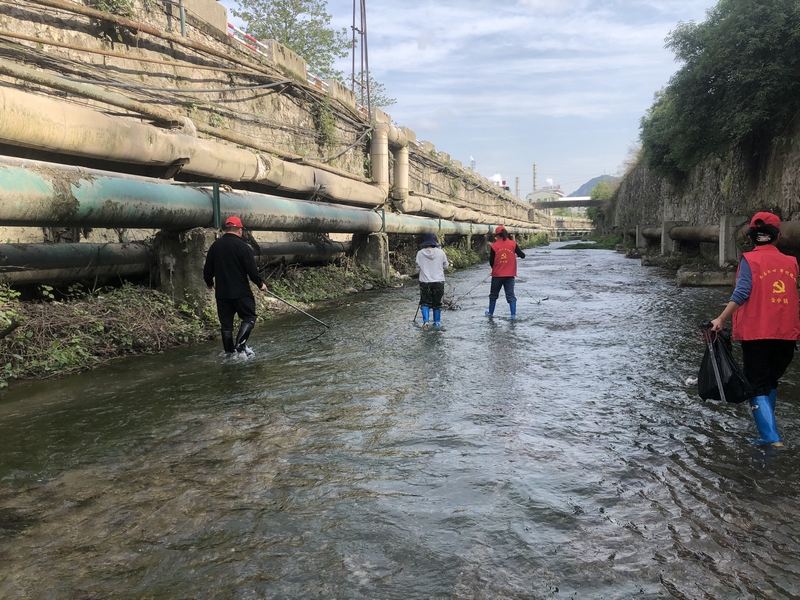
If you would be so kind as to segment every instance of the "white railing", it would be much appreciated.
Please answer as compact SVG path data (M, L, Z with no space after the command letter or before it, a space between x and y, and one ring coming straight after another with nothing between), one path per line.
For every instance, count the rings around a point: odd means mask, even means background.
M228 22L228 36L241 43L252 51L268 57L269 58L271 54L267 46L258 41L257 39L236 27L232 24ZM306 78L307 82L324 91L327 93L329 90L329 85L319 77L306 71Z

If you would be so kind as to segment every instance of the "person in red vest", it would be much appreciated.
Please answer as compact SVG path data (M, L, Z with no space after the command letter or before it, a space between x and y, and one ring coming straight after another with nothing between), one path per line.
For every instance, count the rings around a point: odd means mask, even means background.
M512 319L516 319L516 305L517 299L514 293L515 279L517 272L517 264L516 257L525 258L525 254L514 241L510 239L507 230L502 226L498 226L495 230L495 234L498 238L490 247L489 263L492 269L492 276L489 299L489 308L484 314L489 317L493 316L500 289L504 290L506 299L509 304Z
M755 443L783 446L774 415L778 382L793 359L797 339L800 335L800 301L798 297L798 263L796 258L781 253L776 247L780 228L780 218L771 212L759 212L752 217L748 234L756 246L753 250L742 255L737 273L735 289L726 307L718 317L712 320L712 331L719 331L727 320L733 315L733 337L742 343L744 372L754 392L749 402L760 437Z

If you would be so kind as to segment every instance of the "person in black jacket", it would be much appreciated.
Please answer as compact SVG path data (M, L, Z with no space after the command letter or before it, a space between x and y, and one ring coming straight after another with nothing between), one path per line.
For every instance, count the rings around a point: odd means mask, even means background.
M250 285L250 280L262 291L267 291L267 287L259 273L251 248L242 238L243 224L238 216L230 216L225 223L225 234L211 245L208 251L203 271L203 278L209 290L214 290L221 329L222 341L226 355L232 356L236 353L253 354L245 344L256 322L256 311L255 302ZM239 316L241 323L235 343L233 337L234 314Z

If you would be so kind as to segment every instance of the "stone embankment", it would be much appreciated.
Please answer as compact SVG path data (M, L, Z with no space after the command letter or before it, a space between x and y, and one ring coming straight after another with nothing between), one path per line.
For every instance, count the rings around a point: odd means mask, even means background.
M720 238L718 243L709 242L698 235L695 240L679 241L660 237L650 240L651 252L643 257L643 264L664 264L663 260L651 257L661 243L660 255L678 254L667 261L676 268L683 262L687 264L678 273L679 285L733 285L738 255L749 247L743 235L751 215L762 210L776 212L784 223L778 248L789 254L800 256L800 151L794 144L775 144L769 155L760 159L746 155L739 149L733 149L723 158L710 158L680 181L669 181L655 174L641 162L633 167L624 177L610 205L611 224L615 230L625 233L679 226L694 228L698 231L719 226ZM788 139L794 139L800 132L798 124L785 134ZM639 245L643 250L648 244L639 238ZM720 251L719 244L727 244L728 248ZM697 262L713 265L704 267Z

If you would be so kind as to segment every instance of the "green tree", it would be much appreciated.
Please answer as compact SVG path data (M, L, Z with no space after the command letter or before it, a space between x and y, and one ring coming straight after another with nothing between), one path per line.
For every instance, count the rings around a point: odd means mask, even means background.
M753 157L769 150L771 143L782 135L800 109L800 3L786 0L720 0L716 6L708 10L706 21L700 24L680 23L667 39L667 45L683 65L672 77L667 87L659 93L641 123L641 138L644 158L648 165L662 174L673 175L687 172L711 155L722 156L737 144Z
M604 224L605 220L605 215L604 211L602 207L588 207L586 210L586 216L591 220L593 224L596 228L600 228Z
M598 230L602 229L605 224L605 208L613 196L616 186L612 185L604 181L600 181L590 192L590 200L599 200L604 203L599 206L594 206L586 208L586 215Z
M327 0L237 0L239 8L232 11L234 15L245 21L247 32L257 38L275 40L304 58L311 73L323 78L343 79L342 73L333 67L335 59L347 57L351 45L345 29L337 30L330 27L331 15L327 13Z
M607 201L611 198L615 190L615 188L607 182L601 180L590 192L590 199L593 200Z
M393 98L388 97L384 85L374 79L370 73L369 77L370 97L370 102L373 107L387 107L396 104L397 100ZM361 102L361 94L359 90L359 86L356 86L356 93L357 97ZM356 81L360 83L362 75L359 73L356 77ZM366 93L364 96L364 102L366 102Z

